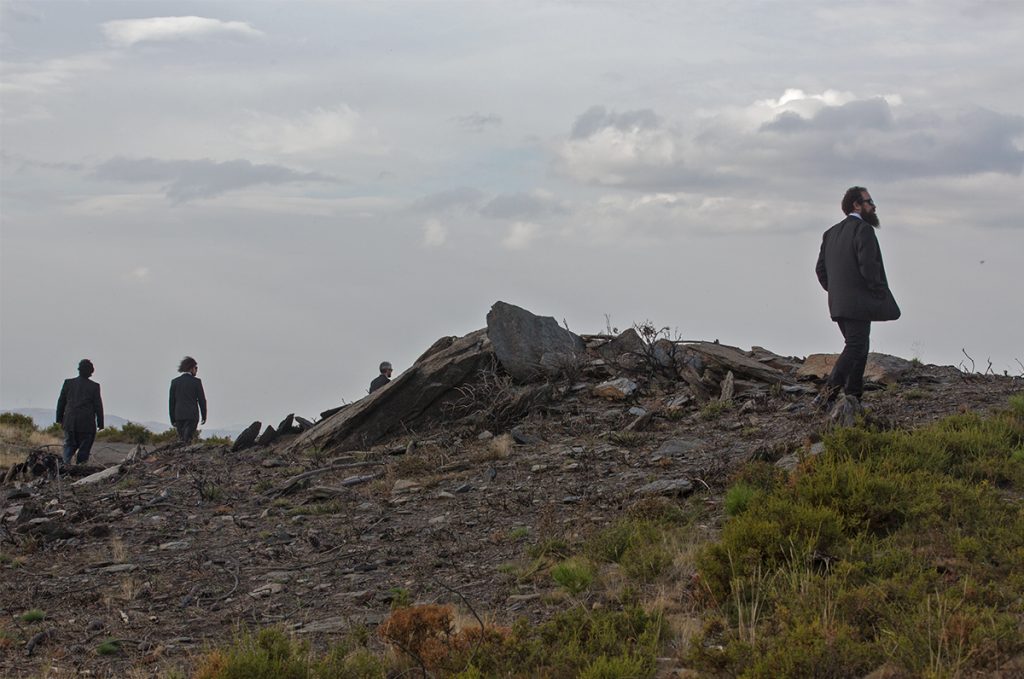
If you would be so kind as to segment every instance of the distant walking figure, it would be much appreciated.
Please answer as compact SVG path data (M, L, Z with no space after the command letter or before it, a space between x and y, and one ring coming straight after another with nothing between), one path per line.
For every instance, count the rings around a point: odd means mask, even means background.
M384 386L390 382L391 375L393 371L392 366L390 362L385 361L380 364L379 369L380 373L376 378L371 381L369 388L369 393L372 393L376 390Z
M863 393L863 377L868 355L871 321L897 320L901 312L889 288L875 231L880 227L875 204L866 188L856 186L846 190L841 206L846 218L825 232L815 272L821 285L827 292L830 317L837 323L846 344L835 364L824 389L815 400L815 404L824 409L831 405L841 391L860 400Z
M77 451L77 464L83 464L88 461L97 430L104 429L104 416L100 389L100 385L88 379L94 372L94 367L90 359L82 359L78 365L79 377L64 380L57 404L55 421L62 425L64 431L63 464L70 464Z
M171 422L178 432L179 441L185 444L191 443L196 433L201 418L201 423L205 424L207 417L207 403L201 380L197 378L198 364L194 358L185 356L177 369L182 374L171 381L169 397L169 410Z

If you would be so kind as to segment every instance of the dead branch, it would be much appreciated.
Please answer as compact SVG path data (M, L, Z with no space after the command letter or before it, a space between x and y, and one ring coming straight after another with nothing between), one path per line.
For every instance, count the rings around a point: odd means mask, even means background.
M56 634L56 630L54 628L50 628L36 634L32 637L26 645L26 656L31 656L37 646Z
M460 598L470 611L473 616L477 621L482 631L485 629L485 624L475 610L466 597L459 591L449 586L442 581L436 578L433 579L435 583L444 589L459 596Z
M280 487L265 492L264 495L270 497L278 497L295 491L305 481L335 470L376 465L382 465L384 462L377 460L365 461L336 464L325 467L304 472L290 478ZM349 483L343 482L343 485L356 485L356 483Z
M970 373L974 373L976 365L974 359L969 356L964 348L962 348L962 352L969 361L970 361L971 365ZM959 367L964 371L964 364L962 361Z

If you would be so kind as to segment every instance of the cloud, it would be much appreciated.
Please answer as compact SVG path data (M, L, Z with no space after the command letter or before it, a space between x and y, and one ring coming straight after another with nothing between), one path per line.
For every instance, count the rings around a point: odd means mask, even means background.
M500 126L503 122L500 116L493 114L486 115L475 112L469 115L453 117L452 120L458 126L466 131L475 132L483 132L487 127Z
M139 266L131 271L131 276L136 279L140 280L144 280L148 279L150 275L150 271L148 267L143 266Z
M218 37L232 37L255 38L265 35L245 21L229 21L193 16L180 16L178 17L158 17L109 21L102 24L102 29L108 41L118 47L128 47L142 42L159 41L196 40Z
M531 193L519 193L498 195L483 206L479 211L482 216L499 219L536 219L551 215L563 215L568 213L568 209L551 194L543 191L535 191Z
M252 148L260 150L273 150L288 154L310 152L329 152L352 141L360 118L359 114L346 105L342 104L332 108L318 108L303 112L294 118L287 118L261 113L250 113L250 120L242 125L239 130L241 135Z
M109 69L113 60L113 55L98 53L88 53L69 57L58 58L37 62L3 62L0 77L0 91L6 94L21 93L37 95L46 93L66 86L87 73Z
M427 195L415 201L410 205L409 210L413 212L438 213L469 210L475 212L484 199L484 194L477 189L469 187L457 187L457 188Z
M505 237L502 239L501 244L504 248L511 250L526 250L539 234L540 228L538 224L529 222L515 222L510 227Z
M609 112L602 106L593 106L577 118L571 131L570 138L575 139L581 139L589 137L599 131L607 128L611 128L623 132L633 132L646 129L654 129L658 127L660 121L657 115L650 109L646 109L619 113Z
M86 166L80 163L58 162L51 162L36 160L24 157L18 154L12 154L0 149L0 163L14 167L16 172L25 172L33 169L62 171L67 172L81 172L86 169Z
M619 114L594 106L580 116L556 150L556 169L579 182L611 187L626 187L641 191L708 191L721 193L726 190L777 191L781 186L796 191L821 177L845 180L854 166L858 174L886 180L905 180L921 177L958 176L989 172L1019 175L1024 167L1024 151L1018 141L1024 132L1024 117L977 108L970 110L914 110L904 105L899 94L861 97L831 89L816 95L790 88L777 99L758 100L747 107L724 109L716 114L705 110L697 120L669 123L647 110Z
M444 244L447 238L447 229L439 220L432 218L425 221L423 229L423 244L427 247L438 247Z
M134 159L115 157L97 166L94 171L94 177L103 180L136 183L161 183L166 197L175 202L186 202L190 200L213 197L230 191L257 185L277 185L314 182L323 183L338 183L338 179L314 172L302 172L278 165L254 164L246 160L218 162L207 159L195 160L163 160L152 158Z
M817 111L812 117L806 118L793 111L785 111L769 122L761 126L761 131L777 131L787 133L807 132L812 130L834 134L851 131L874 129L879 130L893 129L894 121L892 111L887 102L882 98L853 101L841 105L825 107Z

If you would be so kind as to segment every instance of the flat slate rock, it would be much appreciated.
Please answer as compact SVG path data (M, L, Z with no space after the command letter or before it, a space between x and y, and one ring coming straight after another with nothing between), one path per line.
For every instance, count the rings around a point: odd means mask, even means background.
M659 455L665 457L675 457L682 456L699 451L703 446L702 442L692 439L674 438L676 439L670 439L661 444L654 452L655 455Z
M864 380L871 382L885 384L895 384L913 368L912 363L905 359L890 355L878 353L869 353L864 373ZM823 379L828 377L838 357L838 354L810 354L805 360L803 364L797 371L797 377L809 377Z
M635 491L635 495L646 496L683 496L688 495L693 492L694 486L688 479L666 479L652 482L643 486Z
M263 424L259 421L255 421L241 433L240 433L230 448L230 452L237 452L255 445Z
M623 400L630 397L637 391L638 387L637 383L625 377L622 377L604 382L595 386L593 390L594 395L603 398L614 400Z

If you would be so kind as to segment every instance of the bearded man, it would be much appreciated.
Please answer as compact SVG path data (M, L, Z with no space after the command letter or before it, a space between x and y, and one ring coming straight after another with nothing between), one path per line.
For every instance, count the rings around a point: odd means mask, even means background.
M833 368L825 387L815 400L815 405L824 410L835 401L840 391L859 400L863 394L863 377L869 350L870 322L895 320L900 317L900 310L889 288L876 235L880 225L875 204L867 188L856 186L847 190L840 205L847 218L825 231L816 268L816 274L821 285L827 291L830 316L837 324L844 338L844 348Z

